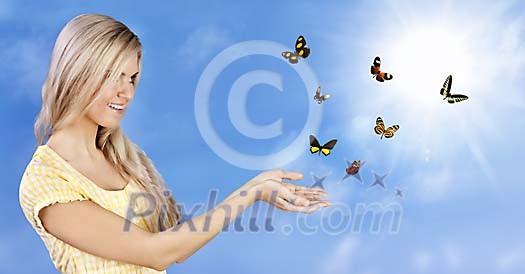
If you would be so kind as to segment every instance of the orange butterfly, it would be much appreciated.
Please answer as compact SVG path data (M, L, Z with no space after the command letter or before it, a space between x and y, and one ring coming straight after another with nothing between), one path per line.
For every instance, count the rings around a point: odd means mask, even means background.
M371 72L376 79L376 80L380 82L384 82L384 80L391 80L393 77L393 75L385 72L380 71L380 67L381 63L380 57L376 56L378 57L375 57L373 64L371 67Z

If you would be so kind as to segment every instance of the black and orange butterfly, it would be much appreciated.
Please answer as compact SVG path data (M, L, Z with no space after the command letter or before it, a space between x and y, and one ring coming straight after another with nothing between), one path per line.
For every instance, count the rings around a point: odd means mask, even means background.
M452 84L452 77L450 74L446 79L440 91L440 95L444 96L443 100L447 100L450 104L463 101L468 99L468 96L460 94L451 94L450 92Z
M391 138L393 137L395 132L399 129L399 125L394 125L389 127L385 129L385 126L383 121L381 117L377 117L376 121L376 125L374 128L375 133L381 136L381 140L382 139L384 135L385 138Z
M374 78L375 77L377 81L382 82L384 82L384 80L389 80L393 79L393 75L385 72L383 72L380 70L381 60L379 56L375 57L373 64L371 67L371 75L372 73Z
M302 35L297 38L295 45L295 52L286 51L282 52L282 56L286 59L292 64L294 64L298 63L299 58L307 58L310 54L310 48L306 46L306 41L305 39Z
M334 139L329 141L322 146L320 144L316 137L312 135L309 136L310 142L310 151L312 154L317 153L320 155L320 153L322 153L326 156L328 156L331 152L338 140Z

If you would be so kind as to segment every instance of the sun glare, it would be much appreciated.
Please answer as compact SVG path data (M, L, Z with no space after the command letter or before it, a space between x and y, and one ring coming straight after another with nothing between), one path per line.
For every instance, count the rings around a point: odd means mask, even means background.
M518 42L522 34L514 25L522 26L523 18L516 19L509 25L507 6L496 4L474 16L476 10L466 9L462 6L452 9L447 5L437 5L435 12L416 12L404 1L391 3L393 12L379 14L377 24L372 24L355 43L362 48L368 67L375 56L381 56L381 71L392 74L394 79L380 83L370 79L366 86L372 91L364 93L363 103L355 107L362 113L369 113L360 120L354 119L349 131L352 137L369 133L376 115L381 115L386 124L399 124L400 128L394 138L397 145L389 147L388 154L392 164L405 160L429 163L428 168L460 175L463 171L454 169L456 165L466 165L471 160L476 162L489 183L495 185L497 177L485 153L485 147L487 140L503 140L498 131L504 116L501 112L507 106L515 106L522 96L514 85L516 77L513 73L523 56L523 51ZM468 95L468 100L450 104L439 93L448 75L452 75L451 94ZM495 98L493 94L501 95L509 100ZM354 98L350 96L348 104L355 104Z
M392 60L389 61L391 69L399 77L396 77L403 93L406 93L417 100L419 104L430 106L441 102L435 97L439 96L439 90L448 75L452 75L456 79L462 79L461 84L467 86L468 84L471 57L468 50L465 46L465 39L457 32L453 29L447 28L421 27L406 31L404 37L400 37L397 43L393 43L392 51L389 55Z

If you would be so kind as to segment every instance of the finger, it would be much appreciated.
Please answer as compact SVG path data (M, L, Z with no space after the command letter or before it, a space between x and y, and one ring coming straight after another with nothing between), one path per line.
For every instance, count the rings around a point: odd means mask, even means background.
M290 193L307 198L307 197L310 199L319 198L327 196L327 194L324 190L315 188L316 189L307 188L309 187L304 187L297 185L285 182L279 182L278 180L272 179L268 179L271 181L278 183L283 186L285 186L284 190L285 189Z
M321 198L322 197L326 197L328 193L324 192L308 190L301 190L299 191L294 192L294 194L299 195L305 197L317 197Z
M302 210L301 212L308 214L312 213L322 208L329 206L328 204L319 203L319 204L312 205L303 209Z
M307 206L310 204L310 200L303 197L299 195L294 194L288 191L284 191L281 197L285 200L295 205L303 206Z
M278 208L285 211L301 212L302 213L309 214L321 208L329 206L330 204L323 203L319 203L307 206L299 206L288 203L284 200L280 200L278 201L279 203Z
M280 179L284 173L284 171L282 170L271 170L260 173L255 178L262 181L272 179L279 179L279 181L283 181Z
M328 195L323 189L317 188L313 188L305 187L289 183L283 182L283 183L287 188L289 190L293 193L300 196L304 197L308 199L318 199L324 197Z
M275 202L274 206L275 206L279 209L285 211L289 211L290 207L294 206L287 201L280 197L278 197Z
M319 199L321 198L308 199L297 195L289 194L284 194L280 197L282 198L287 202L299 207L307 207L316 204L326 205L327 206L332 205L330 201Z
M313 197L317 196L318 197L322 197L327 196L327 194L323 189L317 188L310 188L297 185L290 183L284 182L280 183L285 186L291 193L302 196L306 196Z
M281 182L287 189L293 193L297 192L300 188L300 186L286 182L282 181L284 182Z
M276 199L276 203L273 205L275 206L279 209L285 211L296 211L298 210L298 206L295 205L286 200L281 197L279 197Z
M302 186L287 182L282 182L290 191L295 192L309 192L322 193L326 193L323 189L319 188L312 188L304 186Z
M324 197L314 196L303 196L303 197L311 202L314 201L322 201Z
M321 200L317 201L311 201L310 206L307 208L305 213L311 213L321 208L327 207L332 205L333 204L329 201L324 200Z
M304 177L303 174L296 172L280 170L276 175L278 176L276 177L282 181L282 179L293 180L300 180Z
M328 206L330 206L333 204L329 201L325 200L316 200L314 201L310 201L310 205L320 204Z

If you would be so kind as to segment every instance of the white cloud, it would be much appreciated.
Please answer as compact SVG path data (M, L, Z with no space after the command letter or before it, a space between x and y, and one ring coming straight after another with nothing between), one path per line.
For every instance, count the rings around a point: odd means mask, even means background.
M431 252L425 251L422 251L415 253L412 258L412 264L416 271L420 272L424 272L428 270L431 266L433 262L434 258L434 257Z
M211 53L215 50L230 44L232 40L231 35L227 30L218 28L214 26L209 26L205 27L200 27L191 34L188 37L181 47L178 49L176 54L178 63L185 65L194 66L201 62L206 61L209 57L211 60Z
M499 269L503 271L509 271L514 270L521 267L521 268L525 267L525 254L524 250L520 248L521 249L517 249L506 252L497 257L496 262Z
M457 247L453 245L448 245L444 247L443 252L446 264L449 268L455 269L459 267L463 262L463 255L458 247Z
M451 270L455 270L459 269L462 265L464 261L464 256L459 247L455 245L451 244L447 244L441 247L441 253L436 249L434 253L430 251L426 250L421 250L414 253L411 260L412 266L416 272L427 272L430 270L434 269L438 266L443 266Z
M371 125L374 125L376 117L374 117L363 115L359 115L352 118L352 119L348 125L347 129L348 135L347 133L346 137L350 143L357 145L366 141L372 130Z
M13 8L12 1L8 0L4 0L0 1L0 21L3 21L8 20L12 18L14 12Z
M415 191L412 195L425 202L433 202L441 199L451 191L453 187L452 180L452 176L451 172L447 169L444 169L436 171L426 171L418 172L407 181L414 182L412 185Z
M5 43L0 44L0 58L2 61L0 68L5 72L3 76L16 83L16 90L6 91L10 93L9 96L22 97L28 96L30 100L35 101L39 100L41 92L41 86L45 78L51 54L51 48L46 47L47 43L44 38L38 37L27 38L21 39L15 42L9 43Z
M340 243L334 249L332 249L336 251L331 253L329 258L326 258L322 263L320 269L322 269L322 273L328 273L332 274L341 273L347 273L351 272L351 267L357 250L358 250L359 244L358 240L354 236L346 235Z

